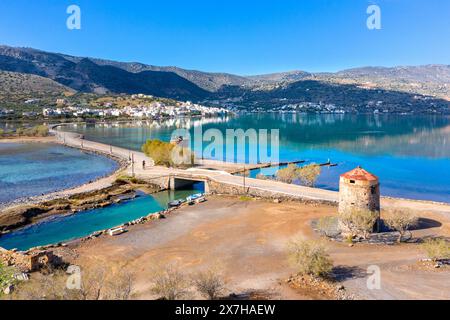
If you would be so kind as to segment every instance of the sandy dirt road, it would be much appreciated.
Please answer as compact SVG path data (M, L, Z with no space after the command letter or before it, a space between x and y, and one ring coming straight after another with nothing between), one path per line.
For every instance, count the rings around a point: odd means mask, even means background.
M294 291L282 282L296 271L289 263L286 252L287 245L291 239L300 238L309 239L318 237L310 226L312 220L320 217L336 214L336 208L332 206L291 203L276 204L264 201L242 201L236 198L226 197L213 197L206 203L197 206L182 208L167 219L144 225L133 226L128 233L114 238L104 237L82 244L76 249L79 254L78 264L88 266L98 263L109 263L128 268L136 273L136 293L138 298L144 299L153 297L150 291L150 281L155 265L162 265L175 262L184 270L191 273L219 265L223 269L229 292L244 294L248 292L266 292L272 299L303 299L320 298L311 293ZM329 241L329 250L335 265L342 276L342 284L351 292L364 299L450 299L450 271L446 270L423 270L418 266L418 262L424 255L416 244L408 244L391 246L383 245L358 245L354 247ZM442 221L440 226L416 232L415 236L440 235L450 235L449 221L436 214L422 212L421 215ZM381 290L368 290L366 284L368 275L366 268L371 265L380 266L382 279Z

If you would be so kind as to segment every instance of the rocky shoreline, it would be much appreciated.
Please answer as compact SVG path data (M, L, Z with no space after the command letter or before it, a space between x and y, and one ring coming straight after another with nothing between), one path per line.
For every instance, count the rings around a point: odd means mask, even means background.
M73 214L84 211L104 207L127 200L132 199L136 197L136 190L141 190L149 194L160 191L158 187L145 184L134 183L123 179L117 179L112 186L105 188L93 191L55 199L46 200L35 204L31 203L24 204L4 210L0 216L0 235L8 233L23 227L40 221L51 216Z

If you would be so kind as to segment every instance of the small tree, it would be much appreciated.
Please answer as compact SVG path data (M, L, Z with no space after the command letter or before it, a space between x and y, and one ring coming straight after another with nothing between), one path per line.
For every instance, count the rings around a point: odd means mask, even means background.
M152 286L152 292L159 296L165 300L175 300L180 299L186 296L188 291L189 285L189 281L187 281L185 274L180 271L175 265L169 265L164 268L159 268L161 269L155 271Z
M333 264L330 258L325 245L323 241L301 240L290 242L289 251L289 255L290 259L297 268L300 274L305 274L322 277L327 275L332 270Z
M225 284L222 275L215 269L209 269L209 270L202 272L197 273L193 279L193 283L199 293L204 297L210 300L215 300L222 294L225 289Z
M313 163L297 169L297 173L298 177L303 184L309 187L314 187L317 180L321 173L321 168L318 164Z
M278 181L291 184L294 180L298 179L297 172L298 167L294 164L289 164L288 167L278 170L276 174L276 177Z
M427 239L422 245L422 247L423 251L427 254L428 258L434 261L436 261L446 259L450 259L450 242L449 242L444 239Z
M376 222L377 222L378 217L376 213L369 210L363 209L356 209L356 208L340 214L339 218L341 223L350 231L357 235L362 235L366 240L369 236L371 232L372 233Z
M412 235L409 229L417 225L418 221L418 217L408 211L404 210L394 210L386 212L383 220L390 228L399 232L399 236L398 240L399 244L404 239L404 235L409 231L409 239L411 239Z
M40 125L36 127L36 131L35 135L40 137L44 137L48 136L49 132L49 128L47 126L43 125Z
M170 143L164 142L156 139L154 140L148 140L142 147L142 151L148 156L153 159L155 165L170 167L178 166L181 167L186 167L194 165L195 158L194 153L187 148L180 147Z
M156 140L149 140L143 145L142 150L146 155L153 159L155 165L165 166L169 167L172 166L171 152L174 147L174 145L163 142L159 140L155 139Z

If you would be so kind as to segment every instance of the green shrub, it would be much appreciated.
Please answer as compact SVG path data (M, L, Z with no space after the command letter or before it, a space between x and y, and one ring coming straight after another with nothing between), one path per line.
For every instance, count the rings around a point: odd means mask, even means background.
M288 167L278 170L276 174L276 177L278 181L291 184L292 183L298 178L297 171L298 167L294 164L289 164Z
M402 242L404 240L404 235L409 231L409 239L413 236L409 230L409 229L417 225L418 221L418 217L409 211L403 210L399 210L395 210L387 211L384 216L383 220L390 228L399 232L398 242Z
M433 260L434 261L445 259L450 259L450 242L449 242L444 239L427 239L422 245L422 247L423 251L427 254L428 258Z
M301 181L303 185L310 187L314 187L315 183L320 175L321 171L321 167L313 163L306 166L300 168L294 164L290 164L285 168L278 170L276 176L277 180L286 183L290 184L297 180Z
M367 239L372 232L377 221L378 217L377 213L373 212L369 210L361 209L355 209L339 214L339 218L341 222L345 227L356 235L361 235Z
M337 229L338 221L337 217L323 217L318 220L317 225L317 229L323 234L327 236L332 236L337 233Z
M324 241L304 240L298 240L290 243L289 250L289 257L293 264L297 267L300 274L318 276L322 277L327 275L331 272L333 265L328 253Z
M321 167L318 165L313 163L297 169L297 173L298 177L303 184L309 187L314 187L317 180L321 173Z
M39 125L29 128L17 128L15 132L17 136L39 137L44 137L48 136L49 132L49 128L47 126L43 125Z
M153 140L148 140L142 147L142 151L148 156L153 159L155 165L170 167L188 167L193 165L195 160L194 153L187 148L185 148L169 143L155 139Z

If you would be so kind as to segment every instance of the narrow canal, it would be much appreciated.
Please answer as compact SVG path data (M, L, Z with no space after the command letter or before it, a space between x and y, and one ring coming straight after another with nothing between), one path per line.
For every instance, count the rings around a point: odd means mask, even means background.
M19 250L24 251L34 247L69 241L87 236L97 231L108 229L146 216L150 214L159 212L168 208L168 203L175 200L184 199L189 196L200 192L204 192L204 186L201 182L195 185L190 189L171 191L165 191L150 195L139 193L137 198L103 208L90 210L70 215L52 217L41 222L28 226L6 235L0 237L0 247L11 250L15 248Z

